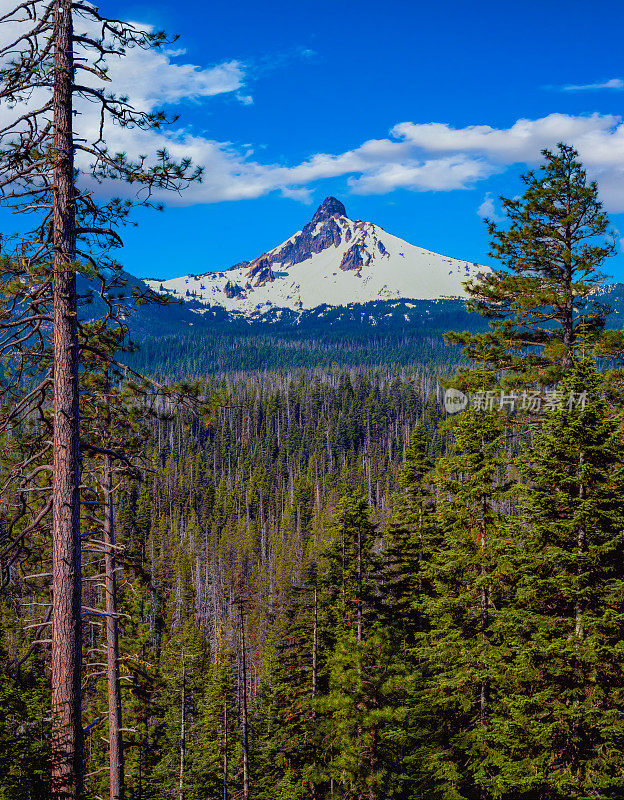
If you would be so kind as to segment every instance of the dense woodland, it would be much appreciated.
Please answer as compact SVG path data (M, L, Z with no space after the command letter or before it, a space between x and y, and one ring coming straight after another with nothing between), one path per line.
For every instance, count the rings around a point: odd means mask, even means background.
M141 482L132 481L119 499L117 532L124 582L119 584L119 609L122 615L121 660L124 683L124 725L131 730L126 741L128 796L151 797L169 785L174 792L179 780L181 703L185 704L188 770L184 780L189 796L199 796L206 781L218 782L222 769L222 704L215 680L230 686L230 779L234 790L240 766L240 722L241 686L240 613L244 617L250 726L256 728L256 701L278 629L292 612L293 593L333 540L333 511L342 498L359 489L378 521L389 519L399 472L417 422L426 420L433 448L440 450L443 437L437 430L442 411L436 399L424 400L427 380L382 382L378 376L341 375L333 379L269 379L253 384L239 381L219 387L224 401L208 426L181 418L155 423L147 448L148 467ZM85 719L103 721L102 651L101 622L86 626L90 656L86 660ZM30 606L37 584L45 602L45 581L15 579L6 613L14 633L41 618L39 605ZM107 761L100 723L88 738L88 772L97 770ZM84 605L102 609L104 590L86 583ZM204 713L213 716L212 740L197 748ZM85 550L85 575L102 573L101 554L89 555ZM213 763L209 776L193 760L198 757ZM186 675L188 695L181 696L182 669ZM256 747L256 737L250 733L250 746Z
M504 200L504 223L488 222L493 256L500 266L466 285L468 311L486 322L446 336L449 349L414 345L413 335L362 340L325 341L298 361L274 359L277 350L306 348L273 338L268 355L251 366L237 352L259 341L229 333L230 362L219 363L208 333L156 358L153 343L137 353L126 319L141 304L163 304L157 296L129 288L114 254L133 203L95 198L73 158L90 156L89 177L140 186L138 205L152 205L151 192L183 188L202 171L163 152L134 161L77 136L73 100L98 103L104 119L149 130L166 123L165 115L136 112L127 99L75 82L79 68L106 83L105 58L171 43L165 35L102 17L95 7L70 0L24 0L0 18L25 27L0 54L0 100L21 111L0 134L0 183L3 203L42 216L29 236L3 243L0 283L0 798L4 800L152 800L386 800L606 800L624 795L624 398L624 335L606 328L602 270L616 247L597 193L571 146L543 151L541 168L524 176L523 194ZM445 387L466 392L472 403L451 415L443 403ZM41 108L29 105L33 84L50 98ZM512 392L534 399L533 409L509 401ZM99 311L88 319L78 311L94 297Z
M120 471L114 500L115 611L107 605L110 549L92 536L97 472L89 472L83 494L82 537L83 610L81 700L86 798L110 793L111 735L109 618L117 622L124 797L133 798L446 798L618 798L624 786L622 637L624 621L624 520L620 369L604 369L604 356L617 360L619 334L603 331L605 309L589 300L544 328L523 311L527 304L542 308L541 294L524 292L522 315L492 303L490 332L454 334L474 359L445 380L437 365L227 374L202 381L199 395L212 399L203 415L162 393L155 408L137 386L109 420L109 434L126 457L135 452L137 469ZM6 567L2 597L3 711L0 735L4 798L47 798L53 760L47 659L50 543L44 528L29 530L28 545ZM496 403L449 416L444 410L442 383L468 390L560 392L551 410L534 416ZM572 151L546 154L545 176L532 184L548 195L548 181L568 168L583 176ZM517 294L514 273L502 272L469 288L477 305L488 292ZM92 414L100 407L92 372L83 378ZM568 354L562 348L564 323L574 336ZM587 398L583 406L564 402L566 392ZM584 188L599 215L594 186ZM533 335L536 347L515 346Z

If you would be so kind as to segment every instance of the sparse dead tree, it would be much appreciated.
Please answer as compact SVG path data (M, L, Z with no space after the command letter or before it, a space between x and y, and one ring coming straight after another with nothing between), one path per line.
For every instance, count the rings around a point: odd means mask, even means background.
M177 413L205 417L212 405L200 401L198 385L184 384L161 385L144 379L116 362L114 353L124 347L119 331L96 331L97 324L84 329L90 332L91 354L85 361L85 371L81 384L81 447L86 456L81 485L90 490L82 518L89 550L95 553L96 574L85 579L104 586L105 606L106 672L108 696L108 721L111 800L122 800L124 796L124 771L119 643L119 617L116 582L116 574L121 554L115 539L115 516L116 498L122 486L129 481L140 481L151 470L145 459L145 450L151 434L151 427L145 422L150 419L161 421ZM101 664L97 664L95 676L101 676ZM103 558L103 574L99 569Z
M249 588L246 584L245 576L241 573L238 578L237 583L236 596L233 603L238 607L238 635L239 697L242 745L242 759L243 779L242 794L243 800L249 800L250 796L249 732L249 722L248 705L249 701L246 630L246 618L249 611L251 596Z

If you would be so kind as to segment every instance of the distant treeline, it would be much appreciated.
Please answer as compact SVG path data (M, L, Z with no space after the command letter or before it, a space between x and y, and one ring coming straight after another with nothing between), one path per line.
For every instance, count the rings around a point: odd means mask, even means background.
M445 344L441 335L417 333L406 330L401 332L380 334L373 329L367 334L342 335L331 333L315 336L293 333L278 334L250 332L245 333L207 332L200 330L190 334L149 338L141 343L140 351L127 357L128 363L140 371L165 375L202 375L238 372L277 371L322 368L393 366L400 369L419 363L450 370L462 361L459 349Z

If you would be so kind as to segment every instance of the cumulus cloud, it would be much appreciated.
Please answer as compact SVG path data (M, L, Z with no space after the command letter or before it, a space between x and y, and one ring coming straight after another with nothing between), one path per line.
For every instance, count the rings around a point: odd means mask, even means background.
M455 189L464 189L475 181L483 179L495 172L497 168L483 160L471 159L461 154L448 157L429 159L422 162L411 159L398 163L386 164L373 169L359 177L349 179L349 185L356 194L382 194L401 188L417 191L447 191Z
M443 123L416 124L409 122L397 124L391 131L392 135L415 147L434 153L460 152L481 155L496 163L505 164L517 162L533 163L538 160L542 149L555 146L557 142L563 141L580 146L584 144L613 146L614 140L612 134L620 121L619 117L608 115L574 116L554 113L536 120L520 119L508 128L499 129L486 125L477 125L455 128ZM617 136L623 136L621 130Z
M111 79L111 86L118 87L116 91L121 94L127 91L136 107L151 109L164 104L177 104L183 101L194 101L223 94L235 93L245 85L246 75L246 67L241 61L233 60L204 68L191 64L176 64L168 52L142 51L131 48L123 58L109 58L109 75ZM249 98L244 95L237 95L244 104Z
M258 197L278 189L285 196L304 201L310 195L297 190L308 189L314 182L343 176L352 192L360 194L386 194L398 189L417 191L447 191L467 189L514 164L534 166L541 160L541 149L554 147L562 140L576 147L591 177L598 181L602 198L610 211L624 211L624 125L619 116L595 114L586 116L552 114L535 120L522 119L507 128L478 125L455 128L445 123L423 123L403 122L393 127L388 137L368 140L353 149L337 154L319 153L295 165L271 163L257 157L253 148L194 135L184 130L149 133L113 129L108 139L112 149L125 149L133 155L166 146L175 157L190 156L205 167L205 180L173 202L186 203L207 203Z
M386 194L399 189L419 192L466 190L513 164L537 165L542 149L564 141L576 147L591 177L598 181L601 195L610 211L624 211L624 125L620 116L597 114L579 116L553 113L538 119L519 119L508 127L498 128L485 124L454 127L444 122L399 122L385 136L369 139L343 153L317 153L295 164L274 163L258 155L253 146L221 140L178 127L146 132L110 124L105 135L110 152L126 152L132 157L166 148L176 158L189 157L204 168L204 180L182 195L162 197L170 203L192 204L256 198L274 191L299 202L310 202L313 183L332 178L343 178L353 194ZM110 58L111 87L119 94L127 94L135 107L149 112L161 106L201 102L228 95L247 106L254 102L248 89L250 67L236 58L204 68L184 61L185 51L146 52L130 49L124 59ZM98 138L99 119L97 106L84 102L76 119L78 136L92 142ZM15 113L0 104L0 125ZM491 199L487 194L478 213L489 214ZM619 80L607 81L614 90ZM0 36L10 35L6 28ZM120 193L129 190L118 186Z

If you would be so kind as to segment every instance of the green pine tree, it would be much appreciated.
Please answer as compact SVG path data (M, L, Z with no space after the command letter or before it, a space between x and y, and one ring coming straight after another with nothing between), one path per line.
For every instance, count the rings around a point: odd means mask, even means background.
M620 419L611 415L601 389L601 377L590 359L578 357L564 383L562 408L551 413L535 436L533 449L526 453L525 489L519 535L522 545L516 601L509 627L514 659L509 668L516 681L507 694L499 738L505 758L500 781L510 796L546 797L550 800L621 797L624 790L624 541L624 467L622 456ZM584 391L587 395L584 408L576 406ZM568 393L573 391L576 401L570 404Z
M472 410L450 420L453 438L449 454L436 463L435 482L438 495L437 520L440 540L434 544L421 567L425 589L422 604L426 625L417 638L414 656L417 665L413 712L421 721L420 750L414 766L421 770L421 796L460 799L494 797L490 776L496 772L497 753L492 741L492 722L502 689L501 664L505 641L498 616L509 601L509 546L503 504L508 492L503 418L497 413Z
M5 608L0 605L0 800L45 800L49 795L50 767L50 747L49 692L43 659L36 649L29 653L29 644ZM5 639L21 646L12 653L5 645Z
M602 209L596 182L589 182L575 149L560 143L555 152L543 150L544 161L538 173L530 172L521 177L526 187L523 197L502 200L508 224L504 229L491 220L487 221L491 242L491 254L502 266L467 283L468 307L490 321L490 332L478 334L452 334L447 337L448 342L464 344L466 355L490 369L506 371L505 385L556 384L571 366L573 350L582 325L586 336L596 341L600 337L608 309L592 299L592 293L605 279L601 271L607 258L616 252L613 237L608 234L608 218ZM475 385L471 369L461 369L458 375L459 382L467 386Z
M286 612L285 622L275 630L265 658L265 670L259 691L258 708L254 724L258 732L254 761L257 773L255 793L260 800L270 800L277 796L290 800L297 798L314 798L318 796L320 765L317 758L316 714L314 705L318 690L318 675L319 655L317 649L316 662L313 650L320 642L314 638L315 611L314 596L315 577L313 569L305 584L294 592ZM318 607L315 618L318 622Z
M400 787L392 764L396 764L397 701L387 695L395 690L388 678L393 656L393 643L379 610L379 560L376 553L377 535L366 499L359 491L341 498L333 520L334 543L326 555L327 569L322 577L322 599L327 607L326 624L330 625L331 641L325 666L326 688L317 703L322 734L322 757L328 767L326 774L335 797L374 800L396 797Z
M413 646L415 633L422 625L422 615L419 607L422 588L421 560L426 557L425 550L431 548L435 538L433 534L435 505L431 484L433 465L427 454L427 442L424 426L419 425L414 428L399 479L402 491L395 497L395 508L386 537L388 544L385 554L385 568L384 581L385 599L384 608L395 633L399 632L406 646Z

